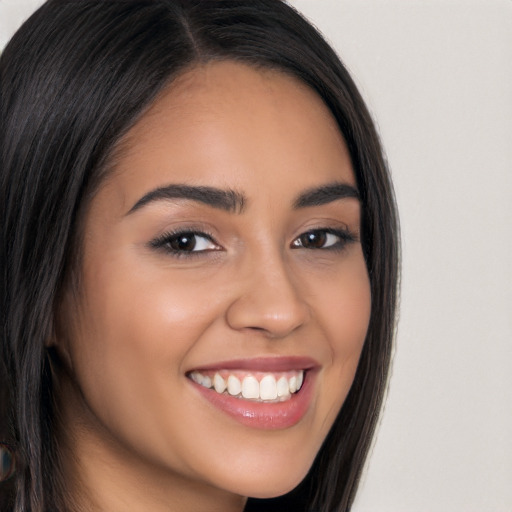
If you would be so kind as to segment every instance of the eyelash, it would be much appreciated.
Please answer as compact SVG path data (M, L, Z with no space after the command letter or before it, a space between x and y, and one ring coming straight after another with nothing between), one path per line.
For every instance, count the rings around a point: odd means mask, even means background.
M178 258L188 257L188 258L200 256L206 252L213 252L219 249L211 249L196 251L181 250L172 248L171 243L181 237L199 237L204 238L217 247L220 247L214 240L213 235L197 229L191 228L186 229L179 229L175 231L166 232L150 242L151 247L158 250L162 250L171 255Z
M343 250L347 244L357 241L357 237L353 235L350 231L345 229L325 228L315 228L306 231L293 240L291 244L292 248L302 248L306 250L339 251ZM175 249L171 247L171 243L178 240L181 237L186 238L199 237L207 240L216 247L220 247L215 241L212 235L203 231L189 228L164 233L149 243L151 248L159 250L163 250L174 257L181 258L191 258L200 256L207 252L214 252L221 249L209 249L197 250ZM304 238L308 235L320 235L333 235L338 237L338 241L326 247L304 247Z
M348 229L326 228L315 228L305 232L298 237L291 243L294 248L299 248L301 247L308 250L339 251L343 250L347 244L354 242L358 239ZM333 235L338 237L338 241L331 245L324 247L305 247L295 243L300 241L302 243L301 238L311 234Z

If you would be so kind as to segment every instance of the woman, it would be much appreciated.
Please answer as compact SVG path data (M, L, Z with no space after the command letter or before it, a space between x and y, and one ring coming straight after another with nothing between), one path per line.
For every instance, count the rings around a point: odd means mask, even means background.
M286 4L274 0L242 1L143 0L70 2L50 0L25 23L3 52L1 65L4 130L1 192L2 218L2 347L10 388L10 414L17 452L16 507L17 511L70 510L279 510L289 507L305 510L349 510L378 417L388 373L394 319L397 272L397 232L392 190L375 130L360 95L338 58L313 28Z

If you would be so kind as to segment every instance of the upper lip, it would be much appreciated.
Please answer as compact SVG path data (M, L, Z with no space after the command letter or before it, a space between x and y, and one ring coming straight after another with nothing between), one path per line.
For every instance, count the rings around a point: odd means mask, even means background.
M238 359L217 362L196 367L190 371L213 370L243 370L265 372L281 372L295 370L308 370L319 366L319 363L312 358L301 356L290 356L286 357L265 357Z

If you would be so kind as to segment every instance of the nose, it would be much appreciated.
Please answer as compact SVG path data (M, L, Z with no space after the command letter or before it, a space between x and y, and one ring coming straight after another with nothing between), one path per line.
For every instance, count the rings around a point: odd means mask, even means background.
M230 327L236 330L260 331L270 338L282 338L296 330L306 323L310 316L310 310L301 293L298 284L292 278L291 273L281 259L263 258L257 265L254 261L248 265L243 275L236 277L237 287L237 296L227 309L226 318Z

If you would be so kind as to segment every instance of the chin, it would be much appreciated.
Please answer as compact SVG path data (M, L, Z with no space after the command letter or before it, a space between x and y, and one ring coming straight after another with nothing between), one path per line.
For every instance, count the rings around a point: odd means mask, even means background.
M237 479L224 483L223 487L236 494L252 498L265 499L278 497L288 493L298 486L308 473L310 466L304 467L299 471L296 461L290 460L282 468L270 470L267 468L260 468L252 469L246 472L238 472L232 475Z

